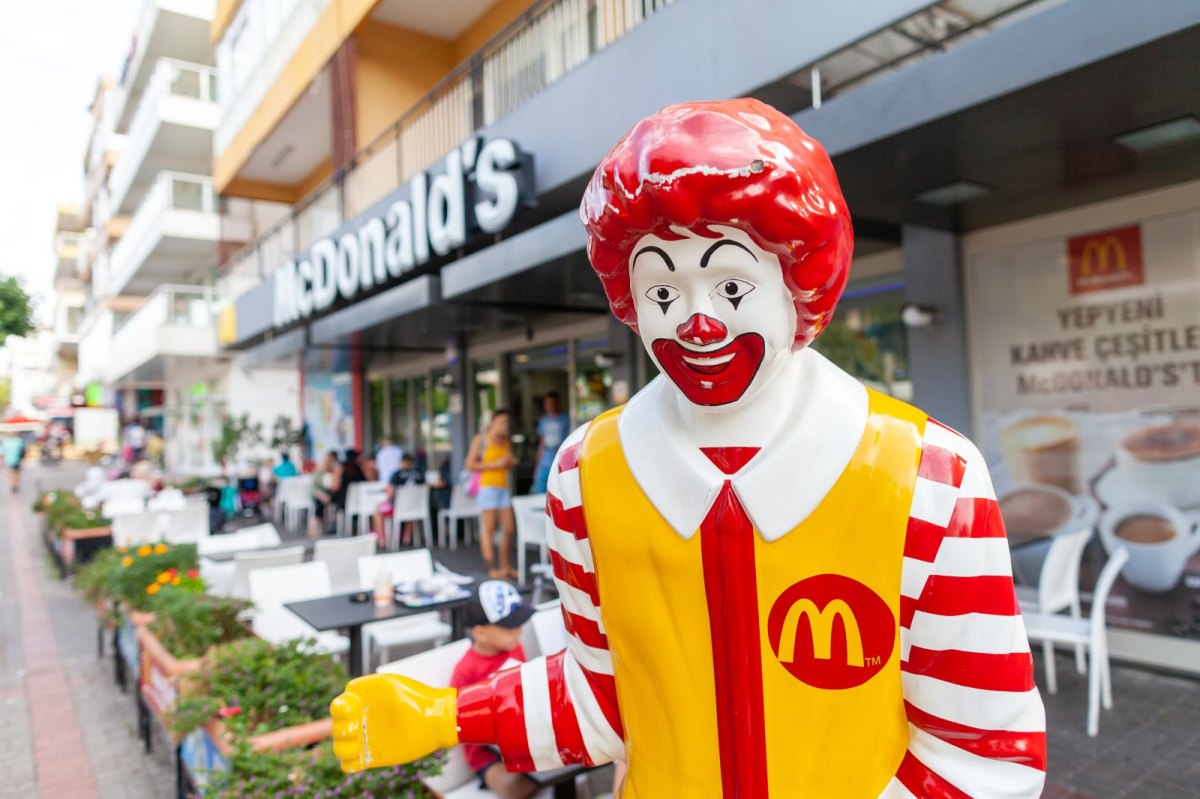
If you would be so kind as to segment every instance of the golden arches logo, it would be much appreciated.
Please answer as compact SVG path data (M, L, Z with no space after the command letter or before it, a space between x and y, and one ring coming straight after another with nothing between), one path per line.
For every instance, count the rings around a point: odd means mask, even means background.
M1097 274L1105 275L1112 271L1125 272L1130 268L1124 245L1116 236L1110 235L1088 239L1084 245L1080 258L1079 275L1083 277L1091 276L1094 270Z
M831 660L834 619L842 619L846 646L846 666L864 667L862 638L857 619L847 603L840 599L831 600L823 609L819 609L811 599L803 598L795 602L788 610L784 621L778 650L780 661L784 663L794 663L797 634L801 619L808 618L812 636L813 658L823 660Z

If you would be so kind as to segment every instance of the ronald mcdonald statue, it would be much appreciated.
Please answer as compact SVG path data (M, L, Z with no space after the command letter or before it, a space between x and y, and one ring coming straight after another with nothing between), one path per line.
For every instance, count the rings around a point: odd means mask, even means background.
M432 688L394 674L355 678L332 704L336 752L347 772L398 764L462 742L491 745L511 772L626 761L623 799L792 799L800 797L1036 797L1045 781L1045 720L1012 579L1005 533L985 463L973 443L909 405L865 387L808 346L828 324L847 280L853 241L851 219L827 153L787 117L754 99L672 105L637 123L599 164L580 204L590 260L616 317L636 331L662 373L628 402L575 431L558 451L547 492L548 540L569 643L565 651L525 663L461 690Z

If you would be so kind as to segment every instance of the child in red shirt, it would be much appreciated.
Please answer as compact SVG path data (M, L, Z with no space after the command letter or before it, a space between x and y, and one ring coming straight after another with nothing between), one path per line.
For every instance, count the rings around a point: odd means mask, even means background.
M488 580L479 586L475 599L466 610L472 645L455 667L450 683L456 690L484 680L503 668L516 666L527 659L520 642L521 626L533 615L534 609L524 604L515 588L501 580ZM538 792L538 785L526 776L508 772L495 750L484 746L463 744L464 754L469 766L480 777L480 785L503 799L528 799Z

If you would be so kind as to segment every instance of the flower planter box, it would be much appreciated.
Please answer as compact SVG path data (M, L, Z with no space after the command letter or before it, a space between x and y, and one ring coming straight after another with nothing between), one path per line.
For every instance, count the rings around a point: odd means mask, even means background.
M212 772L228 769L228 757L233 752L232 735L222 719L213 719L182 738L179 749L179 764L186 768L192 784L202 796ZM298 725L251 737L248 742L255 751L278 751L312 745L332 736L332 719L324 719Z
M83 529L65 528L61 533L58 550L63 571L68 574L73 571L75 566L87 563L99 550L112 546L112 527L102 527Z
M181 677L198 672L203 668L205 661L203 657L177 660L148 628L147 623L136 627L136 635L140 648L141 660L138 687L147 708L160 719L175 706L179 693L179 681Z
M120 682L122 688L129 683L125 680L131 679L136 684L140 683L141 665L141 648L137 631L154 619L154 614L130 609L123 611L123 621L116 631L116 657L120 658L124 665Z

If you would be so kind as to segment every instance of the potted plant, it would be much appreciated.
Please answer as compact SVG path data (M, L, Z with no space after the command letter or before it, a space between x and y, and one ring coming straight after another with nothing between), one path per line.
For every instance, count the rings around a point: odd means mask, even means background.
M260 445L263 441L261 422L250 422L248 413L237 417L228 414L223 418L220 432L211 445L214 459L225 471L235 462L240 451Z
M195 570L182 573L172 567L159 574L155 583L159 588L153 595L149 606L154 618L135 630L141 653L139 688L148 707L160 718L174 707L178 694L178 684L181 677L199 671L205 663L203 656L214 646L251 635L250 631L238 618L252 604L245 600L213 596L203 593L203 583Z
M71 571L76 563L85 563L92 559L98 551L110 547L112 543L112 522L102 516L98 510L75 507L62 512L61 521L59 552L64 573Z
M184 677L180 697L167 719L174 733L183 737L180 757L208 797L337 796L341 797L394 796L430 796L419 780L437 772L440 762L433 757L402 768L349 776L343 774L332 751L329 700L341 690L346 678L342 665L316 650L312 641L299 640L277 645L253 637L217 646L209 654L204 669Z
M297 457L296 449L304 447L304 434L303 427L295 426L291 418L280 414L273 422L270 443L272 450L286 452L292 457L293 462L299 464L303 458Z
M204 791L205 799L273 799L277 797L310 797L335 796L339 799L368 799L372 797L413 797L417 799L431 798L435 796L421 781L440 772L440 758L427 758L408 765L371 770L351 775L343 773L328 739L309 749L256 750L244 742L238 743L225 760L224 769L212 771Z

